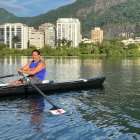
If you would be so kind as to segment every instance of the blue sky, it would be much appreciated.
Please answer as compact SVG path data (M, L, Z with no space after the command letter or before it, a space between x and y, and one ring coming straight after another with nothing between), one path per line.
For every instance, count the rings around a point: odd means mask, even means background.
M36 16L43 13L47 13L46 12L57 8L71 3L77 0L0 0L0 8L3 8L12 13L16 15L17 16Z

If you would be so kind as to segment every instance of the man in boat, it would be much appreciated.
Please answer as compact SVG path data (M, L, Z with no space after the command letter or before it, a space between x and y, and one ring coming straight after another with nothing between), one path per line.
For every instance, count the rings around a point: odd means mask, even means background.
M40 51L36 50L33 50L32 53L32 58L33 60L25 65L25 66L20 69L17 69L17 71L19 74L20 75L22 73L28 74L28 76L27 76L30 80L31 83L36 84L43 83L41 82L45 79L46 67L45 62L39 57L41 57L40 55ZM20 79L16 81L10 83L10 85L16 86L20 84L25 84L29 82L24 78L23 78L21 79Z

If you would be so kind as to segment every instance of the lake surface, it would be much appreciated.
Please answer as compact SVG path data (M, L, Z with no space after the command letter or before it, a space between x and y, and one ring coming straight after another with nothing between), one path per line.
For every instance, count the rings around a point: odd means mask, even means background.
M46 60L47 70L46 78L57 82L64 81L71 81L83 78L89 78L104 75L106 76L103 89L96 89L74 91L64 92L60 94L55 93L55 94L49 96L52 102L66 110L68 113L57 116L50 115L48 111L51 107L47 101L42 97L38 95L34 96L2 98L0 100L0 140L72 140L121 140L140 140L140 58L113 58L91 59L67 58L47 58ZM22 57L16 58L8 57L0 58L0 76L15 73L16 73L16 68L19 68L27 63L32 58ZM0 79L3 82L7 82L15 80L21 77L11 77L13 78Z

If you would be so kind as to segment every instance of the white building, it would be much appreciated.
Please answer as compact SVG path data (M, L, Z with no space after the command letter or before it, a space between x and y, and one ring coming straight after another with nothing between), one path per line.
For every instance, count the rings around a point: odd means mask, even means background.
M140 44L140 37L136 37L135 39L130 38L126 40L125 40L120 41L126 45L133 44Z
M29 31L29 44L30 46L34 46L38 49L42 48L43 46L44 48L44 33L42 31L38 31L33 28L30 28Z
M140 37L136 37L135 40L136 43L140 43Z
M131 38L127 39L129 40L121 40L123 41L120 41L126 45L130 44L134 44L135 42L135 40Z
M45 23L40 26L39 27L39 31L45 32L44 33L45 37L44 35L45 39L45 45L48 45L52 47L55 47L56 41L56 29L54 25L50 23Z
M10 48L16 48L23 49L27 49L28 45L29 32L28 28L29 27L24 24L18 23L7 23L3 25L0 25L0 43L4 43L5 44ZM13 44L12 40L14 36L18 36L19 40L20 41L15 44Z
M85 39L82 39L82 42L86 44L96 43L92 40L87 38L83 38Z
M72 46L76 47L77 46L78 46L82 39L81 31L81 27L79 19L71 18L59 18L57 21L57 40L60 39L60 40L65 39L71 41L72 41Z

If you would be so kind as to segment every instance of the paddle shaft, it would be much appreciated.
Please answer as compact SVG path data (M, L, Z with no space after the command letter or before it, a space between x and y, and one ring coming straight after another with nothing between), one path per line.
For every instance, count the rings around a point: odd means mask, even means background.
M59 108L59 107L53 104L50 100L38 87L32 83L31 83L30 79L23 75L25 74L21 73L24 78L28 81L29 81L30 84L43 96L54 108Z
M15 76L18 74L11 74L9 75L1 76L0 78L2 79L3 78Z
M30 82L31 85L44 97L52 106L56 107L57 106L53 104L46 96L38 87Z

